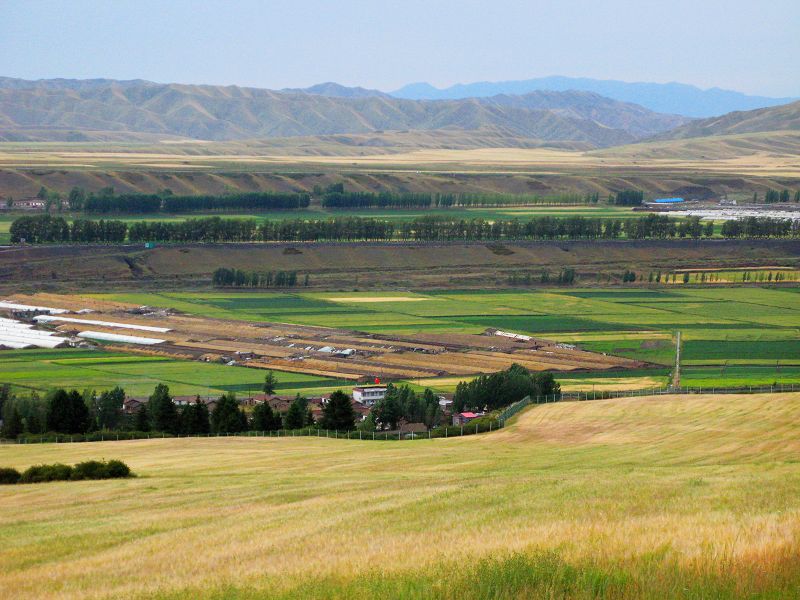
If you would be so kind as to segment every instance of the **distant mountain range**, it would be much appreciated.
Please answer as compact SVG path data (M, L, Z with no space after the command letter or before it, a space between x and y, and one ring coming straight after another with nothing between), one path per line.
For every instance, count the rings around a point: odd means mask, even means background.
M735 111L749 110L785 104L800 98L777 98L747 95L743 93L715 88L704 90L694 86L678 83L632 83L620 81L555 76L525 80L461 84L439 89L427 83L412 83L390 93L395 98L437 100L495 96L499 94L510 94L519 95L541 90L556 91L578 90L593 92L612 99L638 104L653 111L696 118L712 117Z
M104 132L175 136L206 140L222 140L368 133L382 131L489 131L511 137L548 142L577 142L589 147L602 147L632 142L664 132L688 122L684 117L657 113L642 107L582 91L540 91L518 96L511 95L438 101L400 99L362 88L349 88L329 83L302 90L279 91L231 86L160 84L145 81L83 80L52 80L30 81L0 77L0 139L15 140L64 139L93 139L93 133Z

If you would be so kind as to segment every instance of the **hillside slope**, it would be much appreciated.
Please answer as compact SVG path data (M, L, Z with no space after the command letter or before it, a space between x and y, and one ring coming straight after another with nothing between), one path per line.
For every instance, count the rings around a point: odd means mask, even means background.
M371 132L387 130L438 130L479 131L488 128L511 136L557 142L566 141L582 142L598 147L627 143L668 130L685 121L680 117L659 114L640 107L580 92L551 92L532 94L520 98L470 99L438 102L406 100L368 95L355 91L348 97L341 97L343 91L323 85L319 93L274 91L249 88L168 84L134 81L119 82L103 80L79 81L50 80L31 82L3 79L0 83L0 135L10 140L45 139L50 131L56 139L63 139L63 131L92 132L131 132L139 134L158 134L208 140L229 140L284 136L305 136Z
M693 121L687 123L671 131L658 135L655 139L681 139L725 135L767 132L790 131L800 131L800 101L784 105L749 111L732 112L723 116Z
M43 463L76 463L101 456L126 461L138 478L20 485L0 495L0 534L4 538L0 587L19 599L127 597L212 598L424 598L428 599L529 598L795 598L800 580L800 466L800 394L667 397L550 404L530 409L504 432L460 438L385 442L299 437L246 437L177 438L83 444L7 444L3 464L20 469ZM309 556L326 558L310 565Z

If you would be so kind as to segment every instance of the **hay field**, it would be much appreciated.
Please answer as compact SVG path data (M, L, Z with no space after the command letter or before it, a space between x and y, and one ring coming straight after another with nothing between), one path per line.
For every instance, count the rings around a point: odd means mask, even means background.
M668 397L557 404L530 408L503 432L459 439L406 442L367 442L305 438L215 438L0 447L0 464L22 467L41 462L73 462L90 458L123 458L140 476L135 479L0 487L0 598L351 598L394 597L425 598L670 598L796 597L800 584L800 394L773 395Z
M535 169L541 175L605 170L676 173L694 171L710 173L797 177L800 173L800 163L797 159L798 132L784 131L694 139L651 142L591 151L548 148L530 148L508 147L462 149L405 147L389 153L384 149L343 149L331 154L298 155L284 149L221 143L185 148L172 145L127 144L118 147L74 144L0 144L0 167L11 168L109 169L162 170L173 169L205 171L214 170L264 170L286 168L331 168L353 170L409 170L474 172L489 170L496 173Z

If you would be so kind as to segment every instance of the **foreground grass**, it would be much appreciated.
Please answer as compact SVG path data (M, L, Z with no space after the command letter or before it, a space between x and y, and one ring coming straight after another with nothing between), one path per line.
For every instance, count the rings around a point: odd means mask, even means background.
M675 397L556 404L532 408L502 433L459 439L380 443L308 438L263 438L177 439L65 445L0 445L0 464L22 468L41 462L75 462L89 458L124 459L140 477L133 480L57 483L0 489L0 598L156 597L163 598L329 598L408 597L412 598L625 597L796 597L800 592L800 393L759 396Z

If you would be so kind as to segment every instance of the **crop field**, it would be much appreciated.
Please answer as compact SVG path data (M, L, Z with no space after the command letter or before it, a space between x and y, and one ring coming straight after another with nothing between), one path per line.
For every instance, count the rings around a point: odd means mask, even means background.
M232 389L244 393L264 376L259 371L175 360L184 353L223 355L239 349L255 350L266 356L251 365L285 372L279 376L286 391L323 392L365 377L393 378L447 393L470 374L502 369L512 360L533 368L556 369L566 391L642 389L667 385L675 360L674 332L682 331L681 384L694 387L743 386L800 383L800 297L794 288L720 287L669 289L552 289L538 291L356 292L297 293L233 292L186 292L97 294L89 296L35 296L31 301L60 307L64 297L72 300L71 308L105 306L114 301L174 309L186 314L163 324L183 331L170 339L175 357L135 357L133 364L111 370L101 365L86 365L90 378L58 361L38 361L34 370L25 367L24 353L7 353L15 359L0 367L0 380L41 389L51 385L74 385L86 380L99 387L110 387L118 378L135 389L150 388L159 377L176 386L175 393L212 393ZM481 335L488 327L535 336L551 345L531 354L509 342L499 352L491 349L504 339ZM318 348L325 344L356 348L366 353L361 362L312 354L298 362L294 355L299 347ZM603 355L637 362L618 363L628 371L609 370ZM580 354L556 344L571 344L594 354ZM421 345L439 355L410 352ZM220 328L237 339L222 337Z
M61 482L0 487L0 597L38 600L84 598L419 598L796 598L800 587L800 394L761 395L637 398L530 407L503 431L480 436L401 442L346 441L311 438L224 438L1 446L0 464L20 469L37 463L68 463L101 457L125 460L139 477L125 480Z
M800 364L800 304L795 288L722 287L674 289L576 289L523 292L438 292L403 294L414 301L362 302L380 295L373 293L302 293L298 294L210 293L183 293L152 295L114 294L103 298L167 306L191 313L231 319L264 320L352 328L375 333L431 334L478 333L489 327L544 337L559 342L573 343L586 350L622 356L670 367L675 359L673 332L682 331L683 340L684 381L708 381L704 366L716 365L717 372L738 372L737 380L750 384L797 383ZM388 300L400 296L395 292L385 294Z
M253 369L237 369L217 364L207 364L156 356L145 356L109 351L59 349L55 350L35 350L3 351L0 355L0 382L10 384L21 391L35 391L42 393L53 387L64 387L82 390L87 388L101 390L120 385L130 396L147 397L158 383L166 383L174 395L207 395L216 396L231 390L241 397L260 392L265 372ZM332 379L295 373L278 373L278 394L319 393L335 389L343 383Z

